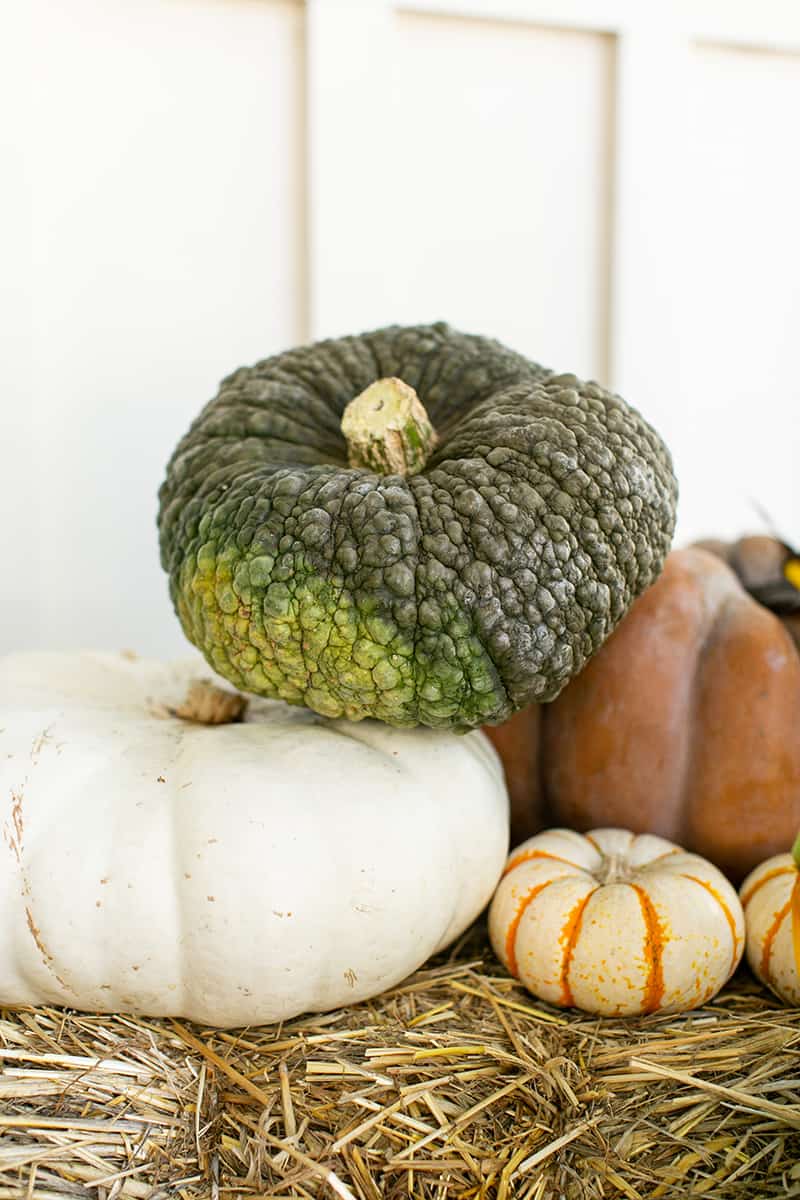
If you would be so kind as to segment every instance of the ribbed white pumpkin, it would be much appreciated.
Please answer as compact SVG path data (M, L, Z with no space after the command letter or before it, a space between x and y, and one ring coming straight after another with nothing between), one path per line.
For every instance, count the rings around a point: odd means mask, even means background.
M708 1001L728 979L740 961L744 944L744 920L736 892L714 865L662 838L615 829L600 829L584 835L565 829L553 829L527 840L513 851L489 911L489 930L493 948L506 967L535 995L558 1006L572 1006L597 1014L618 1016L660 1011L684 1011Z
M790 1005L800 1005L800 972L797 965L800 960L800 870L790 853L771 857L752 871L741 885L740 896L745 914L747 937L746 945L747 959L755 975L778 996Z
M192 678L209 672L199 661L173 666L112 655L13 655L0 663L0 1003L54 1003L86 1010L178 1015L222 1026L269 1022L365 999L395 984L463 931L491 897L508 849L508 802L499 761L485 736L326 720L308 710L265 701L251 703L245 723L211 727L180 720L166 711L181 702Z

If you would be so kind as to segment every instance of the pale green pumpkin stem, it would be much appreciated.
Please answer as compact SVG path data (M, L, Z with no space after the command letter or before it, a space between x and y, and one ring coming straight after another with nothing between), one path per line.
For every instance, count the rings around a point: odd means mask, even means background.
M795 841L791 852L793 856L794 860L800 870L800 832Z
M437 435L415 390L400 379L391 377L378 380L353 399L344 410L341 422L341 430L347 440L349 466L366 468L379 474L413 475L422 470L437 443Z

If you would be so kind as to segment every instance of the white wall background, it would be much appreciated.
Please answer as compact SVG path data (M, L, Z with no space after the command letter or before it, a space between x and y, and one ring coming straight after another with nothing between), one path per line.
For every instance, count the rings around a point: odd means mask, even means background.
M381 325L443 318L469 331L491 333L547 365L593 377L618 389L658 427L673 449L682 488L679 540L759 526L751 500L759 500L789 537L800 541L800 155L800 11L791 0L700 0L650 5L621 0L138 0L35 0L11 13L2 76L0 336L4 385L0 400L0 649L87 645L176 653L183 643L157 559L156 492L173 445L228 370L300 341Z

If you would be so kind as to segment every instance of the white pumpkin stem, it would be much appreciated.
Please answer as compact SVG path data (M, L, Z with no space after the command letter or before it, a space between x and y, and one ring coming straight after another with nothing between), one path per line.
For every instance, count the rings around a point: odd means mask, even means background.
M398 378L390 377L374 382L347 405L342 416L341 430L347 440L349 466L366 468L380 474L414 475L423 469L438 440L427 413L414 389Z
M172 715L196 723L210 725L219 725L238 722L243 719L248 702L242 695L218 687L207 680L195 680L190 683L186 697L180 706L171 710Z

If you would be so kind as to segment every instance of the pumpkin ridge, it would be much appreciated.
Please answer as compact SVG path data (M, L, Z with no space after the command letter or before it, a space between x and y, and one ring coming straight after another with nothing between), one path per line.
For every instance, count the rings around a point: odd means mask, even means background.
M790 873L796 869L793 865L789 865L774 868L767 872L741 895L741 902L744 909L760 889L771 880L781 875Z
M501 667L498 657L493 648L491 639L483 640L480 635L480 628L473 619L472 623L473 635L478 641L483 641L484 655L495 674L495 695L505 702L505 712L514 712L518 707L518 700L512 693ZM500 578L500 573L494 565L491 568L494 583ZM475 548L471 534L467 534L467 540L475 553ZM466 681L462 681L462 693L466 693Z
M792 897L775 913L773 921L766 934L763 942L760 966L760 971L764 979L771 982L770 962L774 941L784 920L792 907Z
M571 965L580 931L583 914L588 902L599 888L598 884L572 909L561 931L559 941L565 941L564 956L562 962L560 981L562 993L562 1004L567 1007L574 1007L574 999L568 978Z
M664 933L652 900L645 890L639 885L632 883L630 885L637 894L645 926L645 956L648 962L648 976L643 1001L643 1013L649 1013L657 1010L664 995L663 956L665 940Z
M515 949L516 938L521 920L530 905L537 896L555 880L548 880L537 885L530 890L523 899L508 928L505 945L508 970L515 978L519 978L518 968Z
M189 951L190 931L192 920L186 909L190 903L186 889L184 873L187 869L182 855L184 811L174 800L169 804L167 825L173 884L171 891L172 911L169 915L177 932L175 955L177 960L176 982L177 986L174 995L174 1008L170 1015L174 1017L186 1011L187 1002L193 1000L191 957ZM191 759L196 740L192 735L188 739L186 734L192 732L177 721L178 726L176 733L175 753L172 768L172 775L178 777L184 769L187 777L191 780L193 773L185 758ZM174 782L170 785L174 796L187 794L176 790ZM165 917L164 928L168 924Z
M682 847L676 846L671 849L641 864L639 870L648 870L654 865L663 863L665 859L672 857L678 854L685 854L686 852Z
M541 850L530 850L522 853L511 858L502 875L507 875L517 867L526 862L538 859L544 859L561 863L568 865L583 873L587 873L585 868L580 865L555 854Z
M682 877L696 883L707 891L716 901L722 910L729 926L732 937L732 963L728 978L732 975L738 964L738 951L740 939L736 929L736 924L730 909L722 897L712 884L698 877L682 872Z
M57 969L56 960L44 939L42 932L33 915L34 898L32 889L31 876L25 853L25 823L23 815L23 801L25 790L29 783L27 772L22 783L17 789L11 787L10 792L12 803L10 814L11 830L4 828L4 839L16 860L27 928L38 952L39 958L47 970L64 990L75 994L75 990ZM35 741L31 753L31 757L34 763L38 754ZM42 734L42 740L49 735L49 728Z
M731 595L725 576L733 573L722 563L723 570L719 573L722 577L717 587L713 587L710 595L703 591L703 628L694 656L693 665L688 678L686 690L686 703L682 707L686 714L683 726L683 754L675 792L678 797L687 796L688 825L693 826L692 813L694 807L691 783L696 755L695 751L700 726L697 717L700 706L700 695L704 680L703 665L710 651L714 636L730 606L735 603L735 595Z

